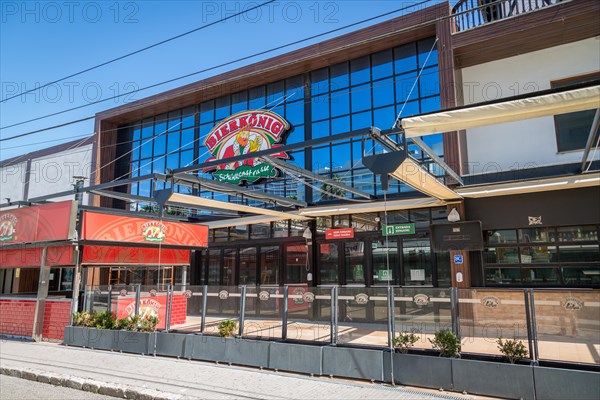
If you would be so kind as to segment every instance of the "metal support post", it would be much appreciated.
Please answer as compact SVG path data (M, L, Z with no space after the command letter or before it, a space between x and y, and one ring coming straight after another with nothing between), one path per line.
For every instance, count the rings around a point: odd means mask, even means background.
M388 342L388 346L391 350L393 348L394 328L394 296L393 289L390 285L387 288L387 314Z
M73 276L72 291L72 297L70 322L72 326L73 321L72 319L74 314L79 311L79 297L80 293L81 271L81 252L78 244L77 246L76 244L75 249L76 264Z
M108 312L112 312L112 285L109 285L108 288L108 293L107 310Z
M140 284L136 284L135 287L135 303L134 314L135 316L139 315L140 307L140 301L141 295L140 290L141 292L141 286Z
M337 297L338 289L336 286L332 286L330 292L330 300L331 310L330 315L331 319L330 326L330 341L331 345L337 345L338 329L338 302Z
M32 336L35 341L42 341L45 309L46 301L48 294L50 275L50 267L46 263L47 247L43 247L42 252L37 297Z
M245 285L241 287L240 308L239 328L238 335L240 337L242 337L244 332L245 310L246 298L246 287Z
M171 320L173 303L173 287L170 283L167 286L167 304L166 317L165 330L167 333L170 329Z
M201 320L200 333L204 333L206 326L206 316L207 306L208 290L208 286L204 285L202 289L202 307Z
M453 332L455 333L459 340L461 340L460 313L459 288L451 288L451 306L452 326Z
M288 308L289 290L289 286L285 285L284 288L284 292L282 318L282 339L286 340L287 339L288 317Z
M533 340L532 325L530 307L529 294L529 290L525 289L523 293L524 295L525 310L526 316L527 331L528 345L530 359L532 364L536 364L537 363L533 349Z
M535 365L538 365L539 355L538 345L537 330L536 315L535 306L534 293L534 289L530 289L530 299L531 313L532 329L533 347L535 354Z
M83 310L86 311L92 311L91 302L91 297L90 295L91 291L91 287L88 285L86 285L84 291L84 306Z

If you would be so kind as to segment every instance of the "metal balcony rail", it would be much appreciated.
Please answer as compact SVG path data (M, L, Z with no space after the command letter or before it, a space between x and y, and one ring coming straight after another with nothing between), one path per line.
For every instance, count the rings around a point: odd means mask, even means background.
M463 31L511 17L531 12L563 2L562 0L461 0L453 7L452 14L455 15L454 19L457 32Z

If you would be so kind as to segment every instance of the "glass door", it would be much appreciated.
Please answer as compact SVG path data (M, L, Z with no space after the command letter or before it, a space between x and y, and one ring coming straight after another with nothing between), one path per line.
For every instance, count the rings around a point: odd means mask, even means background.
M386 239L380 240L373 240L371 243L372 265L373 286L387 286L388 284L393 285L398 281L398 271L397 267L398 263L398 246L396 238L389 238L386 244Z
M339 257L339 245L336 243L320 243L319 246L318 262L319 272L319 285L338 285L338 267L340 262Z
M365 286L365 274L366 268L365 264L364 241L352 241L344 243L344 249L345 281L346 285L358 285Z
M291 285L298 285L307 286L307 276L309 269L306 244L289 244L285 246L285 283Z
M414 239L402 239L402 258L404 285L409 286L433 285L433 270L430 243L429 239L423 238L418 238Z
M260 285L279 285L279 281L280 277L279 273L280 261L280 250L279 246L266 246L260 248L260 262L261 266L260 281Z

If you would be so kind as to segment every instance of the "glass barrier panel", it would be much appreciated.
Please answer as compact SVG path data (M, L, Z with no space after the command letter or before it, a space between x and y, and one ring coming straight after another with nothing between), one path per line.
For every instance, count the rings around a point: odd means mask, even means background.
M387 288L356 288L340 287L338 294L338 343L347 343L360 345L383 346L388 346L387 309Z
M277 339L282 338L282 322L284 303L284 287L259 287L254 286L246 288L245 319L243 337L270 339Z
M502 355L498 348L497 340L501 338L521 341L528 348L527 325L524 292L523 290L472 289L458 289L460 329L462 341L462 352L496 355Z
M201 329L202 315L203 286L181 285L174 285L173 294L173 307L171 313L170 326L170 330L185 333L200 332Z
M289 286L288 291L288 307L287 338L291 340L317 342L330 342L331 338L330 322L331 310L331 288L317 288L298 285L299 286Z
M433 338L435 332L444 329L452 329L451 308L451 296L449 288L394 288L394 331L396 336L399 333L413 333L418 336L418 341L414 345L415 348L422 349L430 349L431 345L428 339Z
M594 290L534 290L534 300L539 356L540 360L551 360L593 364L600 365L600 291Z
M219 335L219 322L226 320L230 320L235 321L238 328L239 327L241 292L241 288L236 286L208 286L207 299L207 306L205 326L205 333L210 334ZM236 328L233 333L237 335L239 329Z
M157 331L166 329L169 289L167 285L140 285L140 299L138 315L142 318L150 316L158 317L158 323L156 326ZM119 307L118 317L120 318L133 315L135 311L135 291L133 294L133 301L123 304L125 308Z

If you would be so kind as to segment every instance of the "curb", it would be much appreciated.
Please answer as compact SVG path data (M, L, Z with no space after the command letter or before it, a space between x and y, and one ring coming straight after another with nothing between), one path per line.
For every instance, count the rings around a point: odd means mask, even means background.
M163 392L152 389L143 389L121 384L111 384L91 379L75 377L71 376L47 372L40 370L9 367L0 367L0 375L4 375L48 384L110 396L118 398L138 400L182 400L187 398L181 395Z

